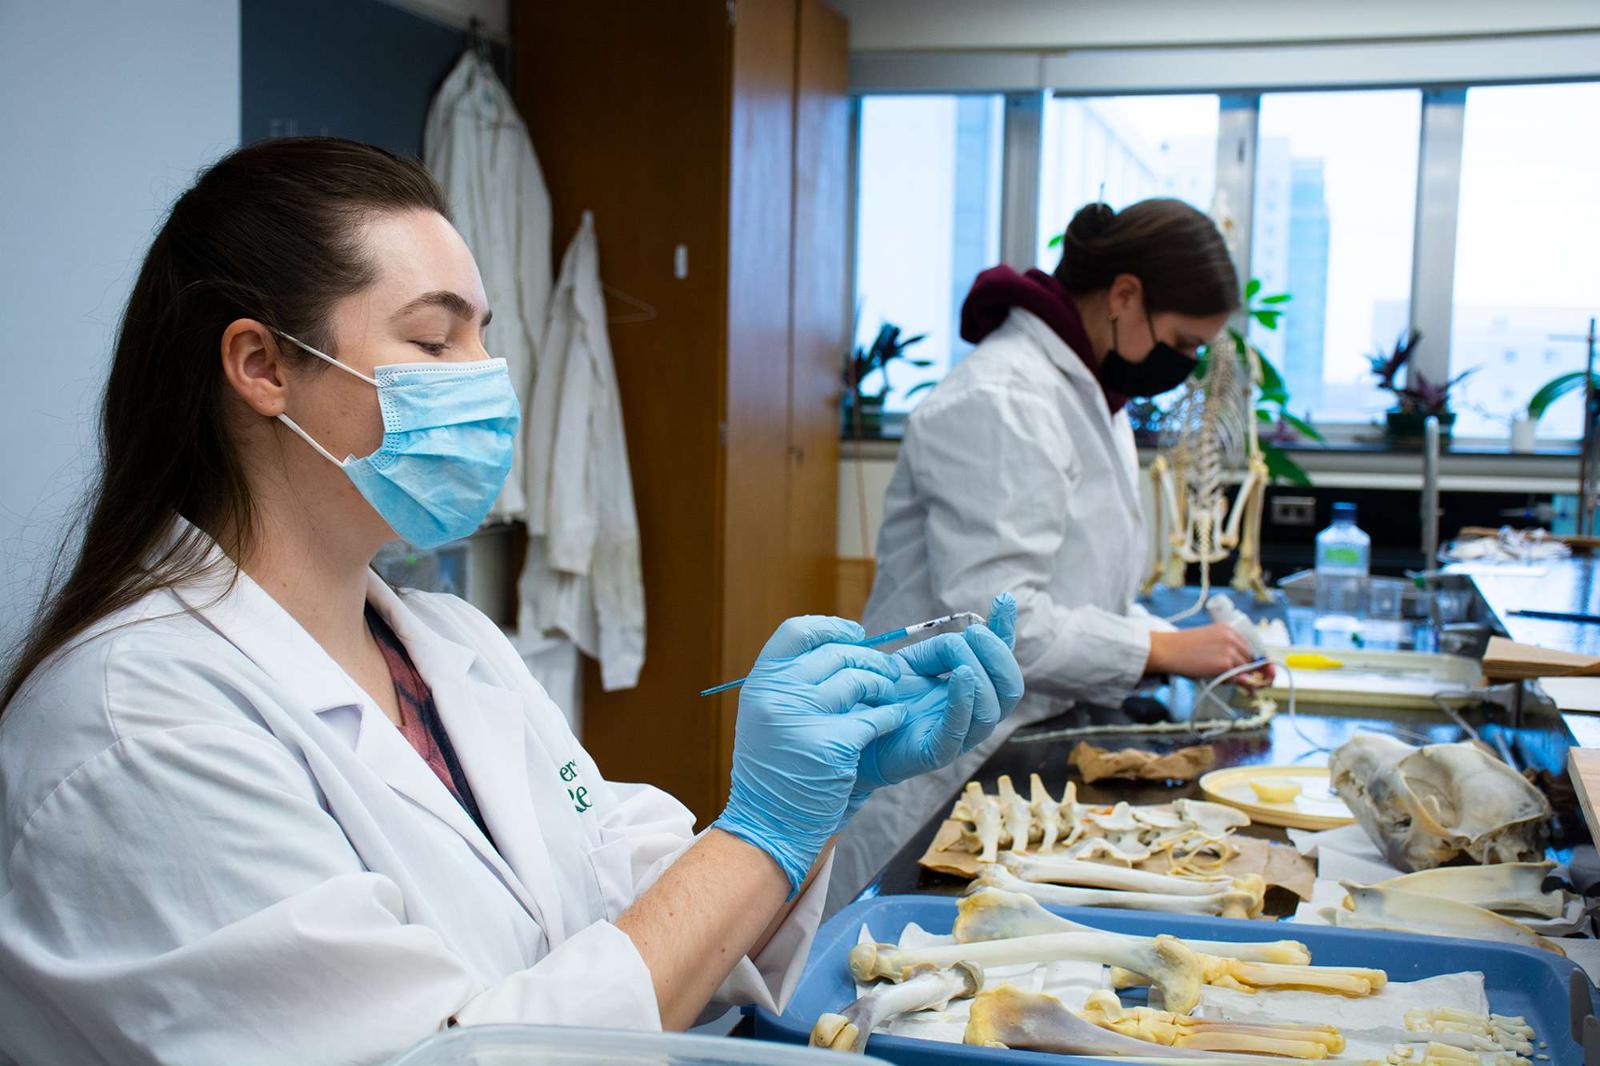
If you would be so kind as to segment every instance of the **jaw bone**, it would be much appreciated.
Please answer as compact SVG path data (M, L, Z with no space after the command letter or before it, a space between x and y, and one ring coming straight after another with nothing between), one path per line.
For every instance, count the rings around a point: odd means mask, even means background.
M1145 1007L1124 1008L1113 991L1100 990L1091 993L1081 1013L1083 1018L1099 1026L1133 1038L1174 1047L1205 1051L1234 1052L1320 1060L1344 1050L1345 1041L1340 1031L1333 1026L1309 1024L1257 1024L1200 1019Z
M1410 872L1440 866L1463 852L1481 864L1537 860L1542 825L1552 811L1542 794L1514 771L1471 743L1439 744L1416 748L1383 734L1360 733L1334 752L1329 763L1332 785L1370 837L1392 864Z
M1375 929L1507 942L1538 948L1565 956L1558 944L1541 936L1522 924L1472 904L1377 886L1361 886L1343 881L1347 894L1346 907L1324 907L1319 913L1326 921L1341 927Z
M1558 918L1565 912L1568 894L1561 889L1545 892L1543 886L1556 864L1548 861L1536 863L1503 863L1484 866L1444 867L1420 871L1380 882L1373 886L1449 899L1494 911L1524 913L1546 918Z
M1169 913L1195 914L1243 918L1260 909L1262 892L1254 891L1254 882L1243 878L1244 887L1236 889L1230 881L1208 895L1189 895L1093 888L1024 881L999 864L987 864L979 866L979 876L972 884L971 889L995 888L1025 894L1044 903L1080 906L1103 906Z
M849 954L850 972L863 984L882 977L899 982L914 974L919 966L947 967L963 961L990 968L1012 965L1041 964L1064 960L1094 962L1140 974L1161 993L1167 1009L1187 1014L1198 1003L1203 967L1198 955L1176 937L1159 936L1150 941L1101 932L1070 932L986 942L905 949L888 944L859 943Z
M1011 837L1011 849L1016 852L1026 852L1031 834L1032 814L1029 803L1016 792L1009 775L1001 775L998 779L999 802L1005 833Z
M1029 895L993 888L983 888L961 899L952 932L958 943L971 943L1063 932L1101 931L1095 928L1049 912ZM1251 942L1201 941L1184 938L1184 942L1194 951L1207 955L1248 961L1303 965L1310 962L1311 956L1305 945L1297 941Z
M809 1045L863 1055L871 1032L888 1021L905 1014L923 1010L943 1010L951 1000L974 996L982 988L984 979L981 967L962 961L951 968L920 973L899 984L876 986L840 1012L820 1015L811 1032Z

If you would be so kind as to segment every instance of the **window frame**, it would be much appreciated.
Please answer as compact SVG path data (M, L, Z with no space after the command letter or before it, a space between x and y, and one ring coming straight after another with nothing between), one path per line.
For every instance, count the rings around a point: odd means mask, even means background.
M1019 271L1035 265L1045 98L1215 93L1219 98L1216 189L1227 194L1239 231L1237 267L1241 277L1250 277L1260 97L1273 93L1390 88L1420 90L1422 101L1414 211L1410 326L1436 342L1422 345L1412 369L1434 380L1448 379L1451 362L1455 263L1467 91L1476 86L1600 82L1600 31L1459 40L1157 48L1126 48L1034 53L856 53L851 56L851 94L856 115L862 96L931 93L1003 94L1000 228L1002 261ZM1355 445L1374 423L1317 421L1332 447ZM852 128L851 234L858 224L855 196L860 128ZM1460 438L1457 443L1468 449L1505 442L1496 438ZM1576 438L1541 438L1542 445L1577 448ZM1232 82L1242 70L1253 74L1249 86ZM853 255L849 281L853 301L857 279Z

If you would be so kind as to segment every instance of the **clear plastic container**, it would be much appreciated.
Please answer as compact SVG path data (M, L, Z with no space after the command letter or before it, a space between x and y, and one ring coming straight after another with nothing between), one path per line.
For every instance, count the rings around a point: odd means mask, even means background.
M645 1032L558 1026L488 1025L449 1029L429 1037L392 1062L389 1066L737 1066L803 1066L825 1061L886 1066L882 1059L757 1040L675 1033Z
M1356 526L1357 510L1353 503L1341 502L1333 505L1333 522L1316 537L1316 613L1315 628L1322 631L1354 631L1365 613L1370 559L1370 537Z

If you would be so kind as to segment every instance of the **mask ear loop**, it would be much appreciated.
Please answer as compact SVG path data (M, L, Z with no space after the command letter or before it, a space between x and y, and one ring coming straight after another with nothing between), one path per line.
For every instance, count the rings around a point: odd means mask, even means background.
M378 382L302 341L284 332L273 330L281 337L291 342L307 352L377 388ZM347 463L337 458L313 438L286 414L280 413L276 418L289 428L323 457L342 470Z

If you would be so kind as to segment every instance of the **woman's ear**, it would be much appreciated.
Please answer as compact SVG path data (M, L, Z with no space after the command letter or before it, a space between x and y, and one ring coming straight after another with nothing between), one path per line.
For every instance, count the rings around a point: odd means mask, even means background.
M1107 298L1107 306L1110 315L1113 319L1135 314L1142 305L1142 283L1136 275L1124 273L1115 277L1108 291Z
M253 319L239 319L229 324L222 335L220 351L223 372L230 386L249 407L263 417L272 418L286 411L286 376L282 350L278 339L267 326Z

